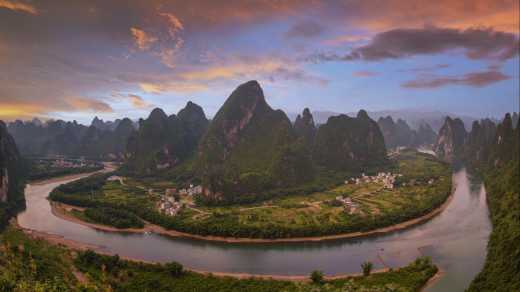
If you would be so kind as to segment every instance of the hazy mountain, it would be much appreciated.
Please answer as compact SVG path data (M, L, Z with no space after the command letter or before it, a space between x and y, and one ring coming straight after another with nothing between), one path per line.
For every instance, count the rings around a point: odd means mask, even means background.
M465 127L469 129L473 122L479 118L461 115L456 115L452 113L437 111L409 110L387 110L385 111L369 111L367 112L370 118L377 121L381 118L385 118L390 115L395 121L399 119L405 120L411 128L417 130L423 124L428 124L437 134L442 126L447 116L456 116L464 122ZM324 124L329 117L339 115L342 113L329 111L313 111L312 114L317 125ZM296 114L288 114L292 121L296 118ZM350 116L356 116L355 112L345 113Z
M122 158L125 150L129 133L135 129L132 121L128 119L118 120L115 122L107 122L94 118L92 125L88 127L77 123L76 121L71 122L67 122L60 120L50 120L44 123L38 120L28 121L16 121L8 125L9 131L13 136L19 148L22 155L35 156L60 155L73 156L84 156L95 159Z
M399 119L395 123L392 117L388 116L379 118L378 123L379 126L385 139L385 143L387 148L404 147L416 147L435 144L436 134L427 123L422 123L417 130L414 130L409 127L406 121Z

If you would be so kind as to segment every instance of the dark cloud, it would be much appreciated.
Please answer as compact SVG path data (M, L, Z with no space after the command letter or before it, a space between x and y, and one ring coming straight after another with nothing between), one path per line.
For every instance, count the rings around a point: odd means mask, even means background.
M314 56L311 60L318 61L344 61L357 60L376 61L388 59L396 59L420 55L429 55L442 53L456 49L460 49L464 50L466 56L471 59L506 60L519 55L519 41L518 37L511 33L502 32L491 29L477 28L473 28L462 30L448 28L428 27L418 29L395 29L377 34L369 44L353 49L351 52L341 56L334 54L330 55L322 54Z
M489 70L487 71L470 73L460 76L450 76L442 77L444 76L426 75L420 76L414 80L408 81L402 84L402 87L407 88L424 88L428 89L451 85L463 85L475 87L481 87L489 85L501 81L510 79L511 77L504 74L498 71Z
M292 38L310 38L315 37L319 35L324 31L324 27L321 25L313 21L302 21L304 22L299 22L295 24L285 33L285 37L289 39Z

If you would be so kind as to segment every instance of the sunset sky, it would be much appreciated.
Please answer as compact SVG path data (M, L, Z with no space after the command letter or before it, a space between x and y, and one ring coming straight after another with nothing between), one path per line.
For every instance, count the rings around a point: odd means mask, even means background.
M519 0L427 1L405 0L369 1L268 0L256 1L177 0L171 1L32 1L0 0L0 119L59 118L87 123L96 115L106 120L124 117L137 118L147 116L153 107L161 107L168 113L176 113L189 99L201 105L209 116L213 115L234 88L241 83L253 79L260 81L270 105L291 112L300 112L304 107L339 112L352 112L360 109L375 110L407 109L438 110L480 117L499 116L508 111L519 111Z

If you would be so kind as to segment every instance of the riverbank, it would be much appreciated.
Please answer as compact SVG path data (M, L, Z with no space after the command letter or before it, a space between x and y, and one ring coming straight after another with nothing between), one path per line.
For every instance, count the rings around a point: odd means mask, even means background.
M323 241L364 237L382 235L406 229L426 222L442 212L450 203L453 199L454 189L443 204L429 213L420 217L390 226L365 232L356 232L334 235L314 237L303 237L287 238L271 239L249 238L236 238L212 236L204 236L176 231L174 230L168 230L160 226L146 222L144 228L136 228L120 229L113 227L83 221L76 217L68 213L73 209L81 210L82 208L55 202L50 202L52 213L59 218L99 230L112 232L133 233L140 233L151 232L162 235L173 237L180 237L200 240L229 243L283 243L318 242Z
M22 232L30 238L38 240L43 240L53 245L65 247L74 251L82 251L91 250L99 254L108 255L112 256L113 254L106 251L105 246L93 245L67 239L62 236L47 233L21 227L16 220L12 220L11 225ZM310 282L309 275L279 275L263 274L241 273L207 271L185 267L185 270L198 274L206 276L224 277L228 277L241 280L252 279L285 281ZM328 275L324 275L324 280L328 281L363 277L363 273L342 273L344 274ZM121 256L122 259L137 263L154 264L158 264L158 262L143 260L125 256ZM372 270L371 274L379 274L389 272L390 268L384 268L382 269ZM392 270L398 272L399 268Z

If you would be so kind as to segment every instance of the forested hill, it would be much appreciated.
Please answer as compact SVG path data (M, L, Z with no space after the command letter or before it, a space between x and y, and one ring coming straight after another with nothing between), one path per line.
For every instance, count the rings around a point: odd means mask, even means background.
M514 130L511 116L507 114L503 121L496 128L496 132L492 140L487 139L489 131L493 131L493 127L489 125L475 124L469 136L473 137L466 147L471 155L466 158L468 162L478 169L484 177L487 193L487 197L493 229L488 245L488 252L484 268L474 280L467 291L520 291L520 180L520 129L518 125L518 119L516 119L517 126ZM480 145L475 141L481 141Z
M24 207L25 203L23 192L23 164L14 140L8 132L4 123L0 120L0 231L4 227L10 217L14 215L19 210Z

